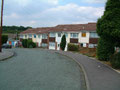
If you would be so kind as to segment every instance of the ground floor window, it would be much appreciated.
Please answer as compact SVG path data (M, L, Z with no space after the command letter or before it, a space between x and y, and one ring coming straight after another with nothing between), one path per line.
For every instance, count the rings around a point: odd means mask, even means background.
M46 43L42 43L42 47L47 47L47 44Z
M51 47L55 47L55 43L54 42L50 42L49 45Z
M93 48L97 47L97 44L89 44L89 48Z

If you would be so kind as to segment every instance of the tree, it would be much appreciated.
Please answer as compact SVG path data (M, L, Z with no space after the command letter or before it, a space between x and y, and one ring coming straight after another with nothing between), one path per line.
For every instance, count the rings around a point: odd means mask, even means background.
M110 43L112 42L107 41L104 39L100 38L98 43L97 52L97 57L99 60L106 61L110 60L110 56L114 54L114 45Z
M60 47L64 52L66 45L66 37L67 36L63 35L61 40Z
M97 25L97 31L98 35L104 39L106 39L108 41L112 41L114 45L120 47L120 0L108 0L106 4L104 15L98 20Z
M8 35L2 35L2 44L6 43L8 39Z

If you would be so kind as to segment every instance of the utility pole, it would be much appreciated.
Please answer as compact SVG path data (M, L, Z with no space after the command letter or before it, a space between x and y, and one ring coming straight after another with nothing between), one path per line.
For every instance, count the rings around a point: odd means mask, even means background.
M0 52L2 52L2 32L3 20L3 12L4 0L2 0L1 7L1 20L0 33Z

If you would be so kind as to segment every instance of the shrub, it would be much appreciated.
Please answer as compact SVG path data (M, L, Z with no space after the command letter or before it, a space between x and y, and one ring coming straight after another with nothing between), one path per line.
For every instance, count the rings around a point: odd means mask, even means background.
M6 43L8 39L8 35L2 35L2 44Z
M26 47L31 48L35 48L36 46L37 45L33 42L31 41L33 40L28 40L27 44L28 43L27 45L29 45Z
M68 46L68 51L78 51L79 49L79 45L77 45L69 43Z
M111 62L113 68L120 69L120 52L118 53L117 53L111 56L110 62Z
M31 40L23 39L22 42L23 47L26 48L35 48L36 46L36 44Z
M107 61L111 58L109 57L114 54L114 45L107 41L101 38L100 38L98 43L97 52L97 56L99 60Z
M28 40L27 39L23 39L22 42L23 47L26 48L27 48L28 44L27 46Z
M66 36L64 34L61 40L60 47L64 52L66 45Z

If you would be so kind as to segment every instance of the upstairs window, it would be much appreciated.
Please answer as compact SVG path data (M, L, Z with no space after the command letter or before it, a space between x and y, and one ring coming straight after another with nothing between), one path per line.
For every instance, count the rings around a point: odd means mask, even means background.
M90 32L90 37L93 38L99 38L98 34L95 32Z
M55 37L55 33L50 33L50 37Z
M34 38L36 38L36 34L34 34Z
M67 38L68 36L68 34L66 33L64 33Z
M61 33L58 33L58 37L61 37Z
M23 38L23 35L20 35L20 38Z
M25 38L27 38L27 35L25 35Z
M86 32L82 32L82 37L86 37Z
M47 34L42 34L42 39L47 39Z
M28 38L32 38L32 34L27 35L30 37Z
M38 35L38 38L40 38L40 35Z
M71 33L71 38L78 38L78 33Z

